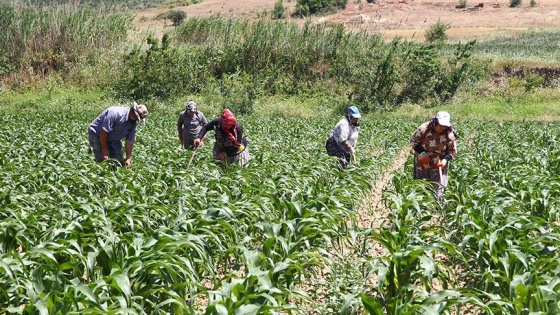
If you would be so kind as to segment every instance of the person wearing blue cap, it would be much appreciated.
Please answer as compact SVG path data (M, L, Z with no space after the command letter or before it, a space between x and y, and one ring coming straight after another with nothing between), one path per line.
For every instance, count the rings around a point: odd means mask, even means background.
M340 162L340 168L345 169L351 161L355 161L356 148L359 132L359 120L361 117L359 110L356 106L350 106L347 110L346 114L336 125L326 143L326 149L329 156L334 156L338 158Z

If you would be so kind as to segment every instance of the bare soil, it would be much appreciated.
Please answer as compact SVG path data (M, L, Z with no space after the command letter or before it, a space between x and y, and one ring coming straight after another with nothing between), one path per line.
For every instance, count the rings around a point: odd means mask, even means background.
M456 8L460 0L375 0L376 4L371 4L364 0L349 0L346 9L327 15L309 17L305 19L289 18L294 23L301 24L309 20L316 23L342 23L350 30L365 30L369 32L382 34L387 40L397 36L408 39L422 41L426 29L439 21L452 27L446 32L451 39L461 39L484 38L530 30L556 28L560 27L560 0L534 0L535 5L531 7L531 0L523 0L521 6L513 8L509 7L509 0L467 0L466 8ZM187 14L187 18L213 16L217 15L228 18L239 18L256 19L269 17L277 0L204 0L199 4L172 8L176 10L184 10ZM160 32L171 25L169 21L157 19L158 15L170 9L164 8L154 8L138 11L134 23L142 29L149 29ZM284 6L289 14L295 11L296 0L284 0Z

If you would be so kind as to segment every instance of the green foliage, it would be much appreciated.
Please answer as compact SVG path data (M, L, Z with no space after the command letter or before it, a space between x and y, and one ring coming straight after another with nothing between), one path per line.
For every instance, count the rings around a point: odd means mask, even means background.
M531 74L528 74L525 80L526 80L525 89L526 92L530 92L536 89L536 88L540 88L544 86L545 81L545 77L544 76L530 73Z
M131 17L118 8L107 6L96 8L74 4L50 7L25 4L12 6L3 4L0 11L0 42L4 43L0 48L0 66L2 72L16 74L27 77L43 79L51 74L62 73L67 73L77 66L87 62L95 63L99 54L120 45L127 35L127 31L132 19Z
M547 65L554 65L560 63L560 48L557 44L560 39L560 32L538 31L532 31L530 32L525 32L514 37L500 37L482 41L478 41L473 53L481 57L490 58L504 62L514 62L518 64L528 63L531 64L537 63ZM533 48L538 46L538 49Z
M165 14L166 18L172 21L173 25L173 26L177 26L183 23L183 22L187 15L186 12L185 12L181 10L171 10Z
M351 215L357 194L368 189L379 165L392 163L389 156L379 159L374 166L366 157L378 135L363 135L363 169L355 167L342 174L336 168L337 161L324 154L324 132L337 122L323 117L290 119L275 117L238 116L245 128L253 158L247 168L224 171L211 159L212 144L198 150L191 169L184 168L192 155L177 148L176 138L170 136L177 118L176 109L163 107L157 109L149 102L151 113L147 126L138 126L131 168L112 170L111 163L95 163L88 149L86 126L106 107L115 104L107 100L65 96L53 94L26 100L36 106L23 108L16 98L10 108L0 107L0 138L6 145L0 146L2 175L0 181L0 296L0 308L40 313L117 313L125 306L131 312L142 314L199 314L201 308L229 313L250 314L252 310L262 314L287 313L294 308L292 301L297 298L310 299L299 288L304 280L328 263L326 250L344 236L347 216ZM32 136L22 131L31 129L45 130ZM379 121L375 125L389 127L385 121ZM83 130L82 136L76 137L76 130ZM285 147L290 142L294 149Z
M255 105L255 100L257 92L254 84L251 84L252 79L249 75L243 74L237 75L227 76L229 77L224 76L220 82L220 86L219 88L220 94L223 98L224 108L226 107L236 114L245 115L249 115L253 113Z
M360 106L364 112L377 112L394 108L397 104L397 86L402 83L402 78L398 67L399 51L402 44L398 41L394 41L389 47L369 50L374 56L366 58L357 58L356 60L346 59L347 62L340 65L341 69L336 71L344 76L348 83L354 88L350 96L350 100ZM380 42L372 41L373 45L377 46Z
M429 43L442 43L446 41L447 41L448 37L446 33L446 32L451 26L452 25L448 24L438 21L437 23L429 27L425 34L426 41Z
M178 96L189 91L195 92L200 91L202 85L205 81L204 60L198 59L204 57L196 51L185 50L171 45L169 36L165 34L160 42L152 37L147 39L148 47L145 51L140 45L134 49L125 56L123 62L123 70L116 79L113 89L116 95L121 98L130 99L160 98L164 99Z
M456 56L447 60L441 57L441 45L417 45L397 40L387 45L379 37L361 33L357 34L347 33L342 26L330 26L306 24L300 29L290 24L262 22L250 23L245 21L211 19L191 19L176 29L176 39L186 44L176 50L189 50L190 60L181 63L192 64L192 60L201 60L195 67L208 69L204 73L211 77L206 83L217 82L219 86L224 79L241 74L250 74L250 80L241 80L245 86L234 89L243 96L232 97L245 107L253 96L262 93L272 95L285 94L292 95L325 89L348 92L348 100L363 108L365 112L378 111L394 108L405 102L414 101L435 103L449 100L463 83L476 81L484 67L477 67L475 59L469 57L475 42L465 45L457 45ZM219 95L229 94L222 87ZM181 81L176 79L173 84L178 85Z
M465 83L477 82L488 72L487 65L471 57L475 42L472 41L464 45L457 45L454 57L449 59L447 63L443 63L438 56L438 46L424 46L412 47L406 56L410 61L408 70L405 74L405 82L407 83L399 96L399 102L407 102L420 103L424 102L428 105L446 102L454 96L461 85Z
M458 8L466 8L467 4L467 0L459 0Z
M284 7L283 0L277 0L274 6L272 13L272 18L275 19L284 19L286 16L286 8Z
M315 14L320 12L324 12L335 9L344 9L346 6L348 0L296 0L296 14L303 16L306 16L311 14Z
M533 7L537 5L537 1L535 0L530 0L530 6Z

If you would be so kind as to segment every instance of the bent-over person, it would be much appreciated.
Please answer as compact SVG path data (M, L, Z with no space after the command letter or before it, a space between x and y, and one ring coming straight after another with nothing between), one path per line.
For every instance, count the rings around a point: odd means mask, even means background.
M101 162L113 158L119 161L120 165L127 167L131 165L132 152L135 139L137 122L140 121L144 124L149 111L145 105L139 105L135 101L131 107L119 107L121 106L110 107L105 110L96 118L92 122L88 127L89 142L93 151L96 162ZM123 157L122 148L122 139L126 138L125 151L127 156Z
M346 114L336 125L326 143L326 149L329 156L334 156L338 158L340 163L340 169L345 169L352 160L355 160L356 148L360 128L359 125L359 120L361 117L359 110L356 106L352 106L347 109Z
M215 131L215 141L213 149L213 158L217 161L223 161L229 164L237 163L241 166L243 166L249 161L250 157L247 145L247 139L243 135L244 130L242 125L237 120L231 111L227 108L222 111L221 117L214 119L204 126L202 128L197 139L194 139L194 145L198 146L208 131L213 130Z

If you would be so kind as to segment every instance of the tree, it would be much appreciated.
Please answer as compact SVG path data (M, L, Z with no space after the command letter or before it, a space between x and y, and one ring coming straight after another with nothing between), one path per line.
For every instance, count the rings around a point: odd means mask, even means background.
M296 13L305 16L305 15L314 14L319 12L326 11L334 9L345 9L347 2L347 0L297 0L296 5Z
M183 24L182 23L186 17L186 13L184 11L180 10L171 10L166 14L166 18L171 20L173 22L173 26L177 26L181 24Z

